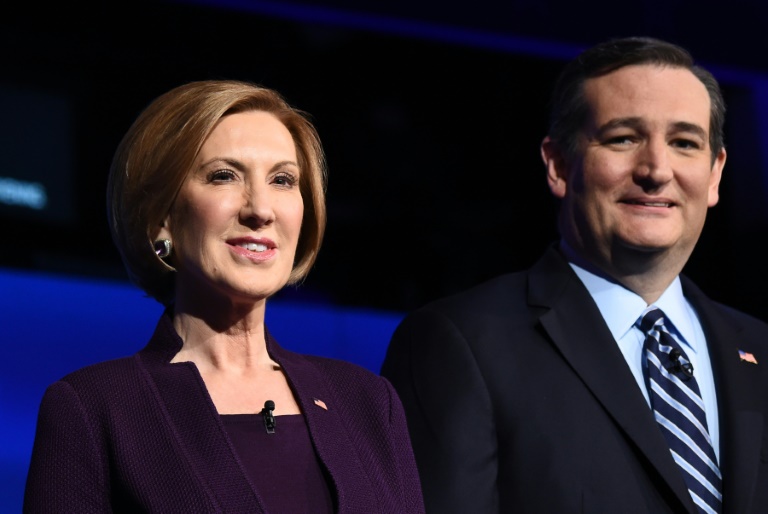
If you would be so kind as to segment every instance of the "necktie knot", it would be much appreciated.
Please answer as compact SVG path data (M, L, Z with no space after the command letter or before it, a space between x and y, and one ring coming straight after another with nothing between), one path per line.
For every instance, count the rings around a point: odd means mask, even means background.
M653 330L658 328L664 325L664 314L662 310L654 306L650 306L645 311L639 319L637 323L644 334L647 334Z
M663 366L668 372L678 374L679 378L685 381L689 380L693 375L693 367L682 347L670 334L665 324L664 313L658 307L650 306L643 314L636 323L646 336L645 351L650 351L658 357L658 365Z

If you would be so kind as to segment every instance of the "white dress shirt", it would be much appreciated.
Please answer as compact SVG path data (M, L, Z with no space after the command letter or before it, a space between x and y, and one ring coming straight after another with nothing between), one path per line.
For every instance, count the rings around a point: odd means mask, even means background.
M643 373L643 348L645 335L635 324L648 306L641 297L618 283L590 271L569 261L572 268L583 283L594 300L649 405L650 401ZM717 412L717 402L711 363L705 336L696 312L683 295L680 279L676 278L653 305L664 311L665 325L670 333L683 347L694 370L694 375L699 386L705 410L709 432L716 455L719 461L719 426Z

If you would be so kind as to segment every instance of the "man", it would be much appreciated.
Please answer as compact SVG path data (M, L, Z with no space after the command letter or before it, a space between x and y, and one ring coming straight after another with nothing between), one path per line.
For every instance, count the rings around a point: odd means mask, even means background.
M568 64L555 87L550 130L541 147L550 190L560 201L560 240L529 270L496 278L465 292L430 304L407 316L393 336L381 373L393 382L405 406L429 514L510 512L567 513L768 512L768 336L767 324L711 301L681 273L701 233L708 208L715 205L726 154L722 139L724 105L717 82L680 47L649 38L627 38L596 45Z

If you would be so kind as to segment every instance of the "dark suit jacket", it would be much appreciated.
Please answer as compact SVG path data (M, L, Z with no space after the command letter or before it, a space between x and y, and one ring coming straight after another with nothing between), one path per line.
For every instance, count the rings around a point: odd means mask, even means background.
M247 478L196 367L191 363L169 364L182 345L167 314L162 317L148 345L136 355L86 367L51 385L43 397L25 495L24 512L102 513L111 512L203 513L208 512L245 513L266 513L257 488ZM356 365L326 358L301 355L282 349L267 333L268 352L283 367L305 418L317 455L327 471L339 513L423 513L418 477L400 401L388 381ZM314 398L324 401L327 411L314 403Z
M406 317L394 334L381 372L397 389L405 408L428 513L643 513L696 512L679 471L635 379L588 291L558 252L551 248L529 271L499 277L463 293L431 303ZM768 513L768 324L712 302L688 280L682 277L684 293L698 312L707 338L717 390L725 513ZM758 365L740 360L739 349L755 355Z

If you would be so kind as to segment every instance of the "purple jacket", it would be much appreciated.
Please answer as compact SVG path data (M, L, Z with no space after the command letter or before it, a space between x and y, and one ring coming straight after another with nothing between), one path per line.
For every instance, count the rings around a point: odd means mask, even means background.
M136 355L92 365L70 374L48 388L41 402L33 451L25 492L24 512L66 512L89 513L124 512L201 513L205 512L266 513L257 489L250 483L194 363L169 363L183 343L174 330L169 315L164 314L147 346ZM283 367L305 418L315 449L329 475L338 513L424 513L419 480L400 401L390 384L384 379L354 364L332 359L298 354L283 349L266 333L268 353ZM323 401L327 410L315 404L315 399Z

